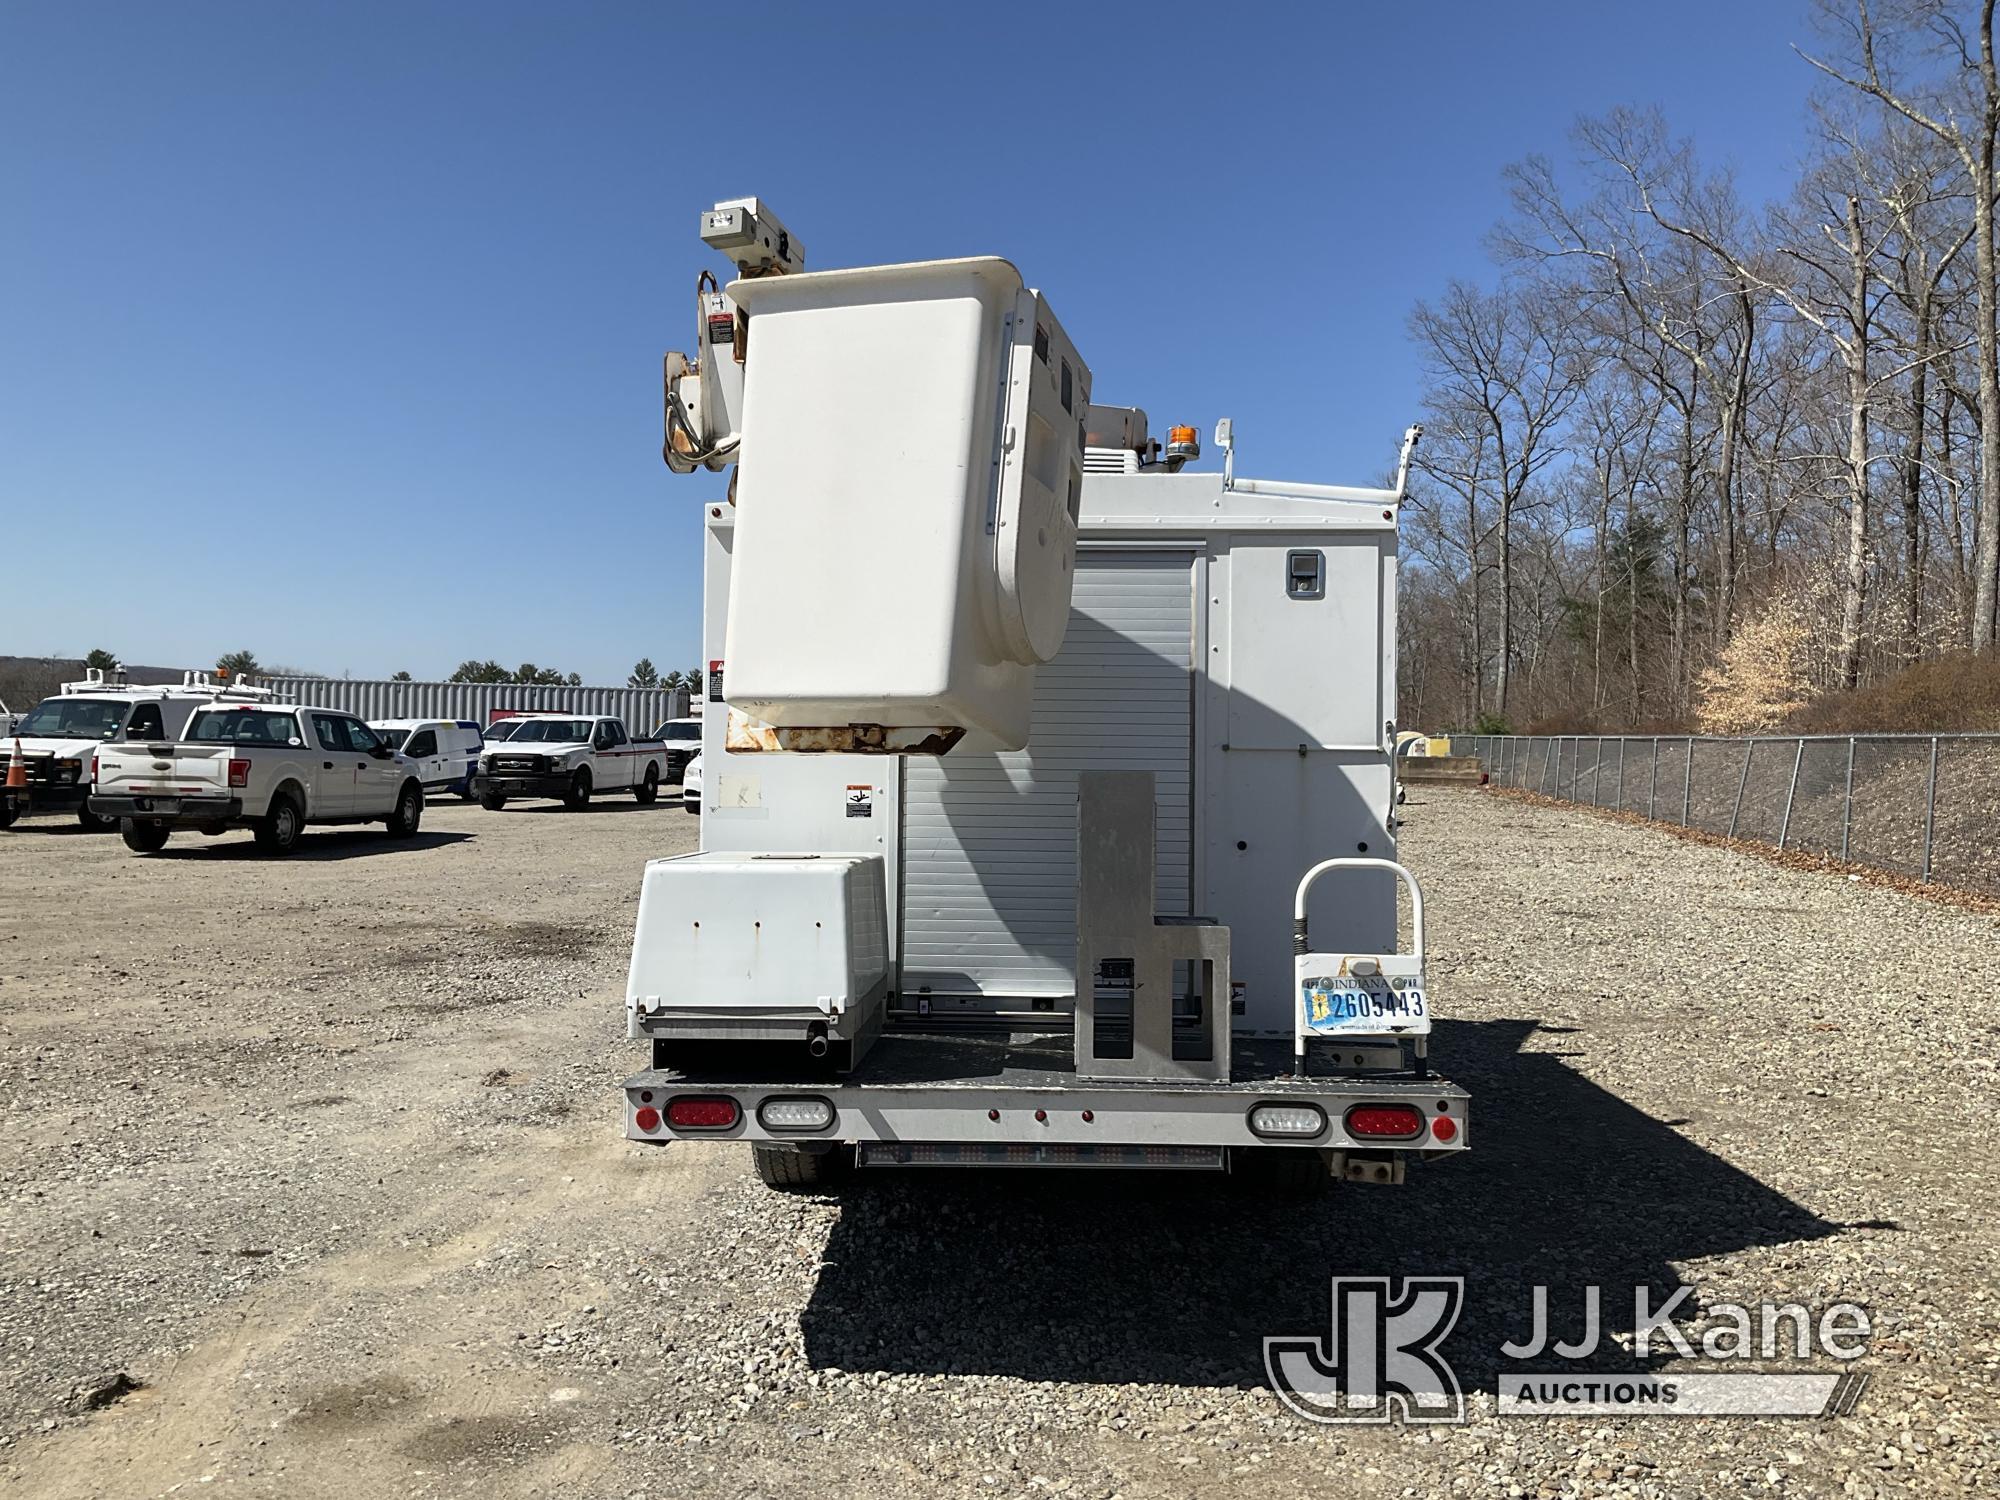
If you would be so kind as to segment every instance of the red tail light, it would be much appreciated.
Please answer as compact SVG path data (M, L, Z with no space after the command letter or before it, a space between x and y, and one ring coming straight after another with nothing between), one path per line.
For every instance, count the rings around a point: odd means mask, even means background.
M1345 1125L1350 1136L1380 1138L1412 1138L1422 1131L1425 1122L1417 1109L1407 1105L1358 1105L1348 1111L1345 1117Z
M248 786L251 761L246 758L232 758L228 764L228 787L233 788L244 788Z
M740 1110L735 1100L725 1097L682 1096L669 1101L666 1112L667 1122L676 1129L719 1130L735 1126L740 1118Z
M90 783L94 786L98 784L99 780L99 766L98 759L94 754L91 759L90 776Z

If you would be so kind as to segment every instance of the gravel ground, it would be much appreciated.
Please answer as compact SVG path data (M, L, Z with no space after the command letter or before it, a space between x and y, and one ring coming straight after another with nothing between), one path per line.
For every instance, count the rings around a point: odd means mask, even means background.
M1956 1495L2000 1488L2000 1321L1994 1276L2000 1204L1991 1169L2000 925L1992 919L1489 793L1413 791L1405 848L1432 897L1438 1064L1473 1090L1474 1152L1391 1189L1343 1188L1312 1204L1266 1202L1227 1182L1015 1176L869 1179L838 1201L766 1193L740 1147L648 1149L618 1137L616 1082L639 1063L617 1007L641 858L689 847L695 824L675 807L606 803L584 815L433 805L418 841L319 832L287 863L254 857L247 836L179 840L159 859L36 820L0 839L0 1493L28 1496L279 1495L1574 1495ZM1491 1400L1500 1340L1525 1334L1532 1283L1573 1330L1583 1284L1602 1284L1613 1329L1632 1284L1714 1300L1863 1301L1876 1321L1869 1390L1845 1420L1496 1419ZM1261 1383L1262 1336L1324 1331L1329 1274L1464 1274L1469 1304L1446 1350L1474 1397L1467 1426L1431 1429L1314 1428L1287 1415Z

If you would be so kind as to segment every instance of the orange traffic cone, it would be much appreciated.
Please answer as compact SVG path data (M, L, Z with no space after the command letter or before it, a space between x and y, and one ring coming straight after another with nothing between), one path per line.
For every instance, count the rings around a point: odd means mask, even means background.
M17 735L14 741L14 745L5 781L6 789L25 789L27 782L25 760L23 756L20 740Z

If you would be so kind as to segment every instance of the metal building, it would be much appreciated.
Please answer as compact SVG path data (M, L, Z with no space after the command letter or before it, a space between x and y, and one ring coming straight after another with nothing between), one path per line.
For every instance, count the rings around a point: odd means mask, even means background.
M647 734L665 720L687 715L690 694L684 689L375 680L273 677L258 679L298 702L345 712L370 721L405 718L472 719L484 727L498 711L550 711L618 715L635 735Z

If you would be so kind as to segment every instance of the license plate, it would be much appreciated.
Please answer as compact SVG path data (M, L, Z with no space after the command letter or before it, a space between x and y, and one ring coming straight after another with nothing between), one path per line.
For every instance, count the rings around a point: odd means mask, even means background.
M180 807L179 798L168 797L154 798L139 797L134 799L140 811L159 815L178 814Z
M1427 998L1420 978L1377 976L1308 976L1298 981L1307 1029L1314 1033L1406 1034L1430 1032L1431 1024Z

